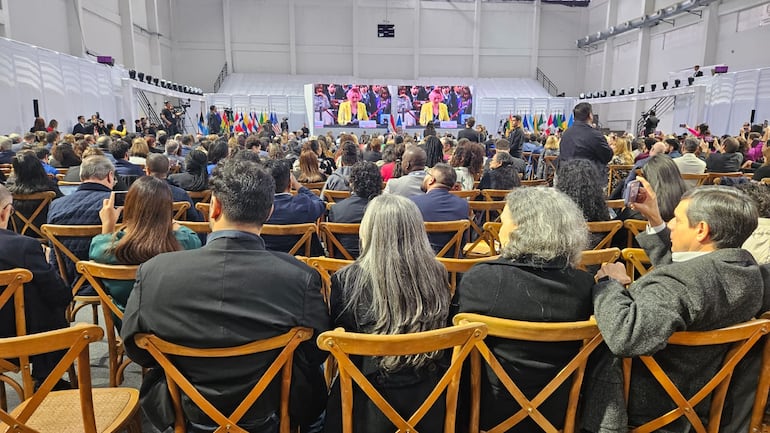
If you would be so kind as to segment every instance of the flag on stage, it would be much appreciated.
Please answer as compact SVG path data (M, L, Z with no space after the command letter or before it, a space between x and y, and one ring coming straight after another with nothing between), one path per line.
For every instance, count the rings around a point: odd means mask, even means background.
M202 111L199 116L198 127L199 130L202 135L208 135L209 131L207 127L204 123L204 117Z
M244 122L244 130L247 132L251 132L252 127L250 115L247 112L244 116L242 113L242 118Z
M560 123L560 127L562 130L566 130L567 128L567 119L565 115L563 114L561 114Z
M396 122L397 133L402 127L402 119L399 117Z
M275 112L271 112L269 116L269 121L273 124L277 124L279 123L277 115Z
M522 125L525 130L527 130L530 128L529 125L528 121L527 116L525 113L522 117Z
M534 114L533 121L533 130L535 133L539 133L540 130L539 125L539 116L536 114Z
M227 116L225 112L222 112L220 116L221 120L220 126L220 130L223 132L227 130L228 129L227 120Z
M280 136L282 132L279 124L275 123L273 123L272 126L273 132L276 134L274 135Z
M397 133L397 130L394 116L392 115L390 115L389 120L389 124L388 122L389 128L393 133ZM400 118L399 116L399 120L400 122Z
M567 124L567 128L571 127L573 125L574 119L574 115L575 114L571 113Z
M241 121L241 125L243 132L248 132L248 121L247 123L246 118L243 113L244 112L241 112L240 117Z
M547 125L549 128L554 125L553 119L553 115L551 114L550 113L547 121Z

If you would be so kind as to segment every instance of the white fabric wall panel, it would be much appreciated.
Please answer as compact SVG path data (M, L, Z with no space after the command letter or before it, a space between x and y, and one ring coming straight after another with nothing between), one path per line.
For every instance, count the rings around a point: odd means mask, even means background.
M0 95L2 95L3 102L0 106L0 122L2 122L2 127L0 127L0 134L16 131L25 131L29 129L29 125L26 129L22 128L22 108L14 103L18 101L18 90L16 86L16 77L12 52L7 46L7 41L0 39L0 73Z
M755 122L760 123L770 118L770 68L760 70L760 71L756 88L756 109Z
M733 93L735 88L735 74L725 74L714 79L711 88L709 101L707 105L708 109L705 122L709 124L712 133L720 135L725 132L730 130L729 125L731 110Z
M744 122L749 122L751 110L756 108L757 86L760 70L751 70L749 71L739 72L735 74L735 83L732 98L731 111L727 131L733 133L732 125L740 125ZM738 130L737 126L734 130Z

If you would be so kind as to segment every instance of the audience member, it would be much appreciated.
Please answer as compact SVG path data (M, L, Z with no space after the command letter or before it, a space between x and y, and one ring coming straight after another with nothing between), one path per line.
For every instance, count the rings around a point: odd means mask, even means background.
M548 179L555 175L554 169L549 165L546 164L546 157L551 156L560 156L560 140L555 136L549 136L545 141L542 152L540 152L540 158L538 159L538 163L536 177L540 179Z
M360 223L371 200L380 195L382 188L382 178L376 165L370 162L360 162L351 167L350 180L352 192L350 197L335 204L329 209L328 221L336 223ZM356 259L359 254L359 240L357 235L337 235L338 239L345 249Z
M137 275L137 281L128 300L121 334L129 357L140 365L151 369L143 378L141 402L147 420L161 432L174 426L174 415L163 371L146 350L139 349L134 340L135 334L150 332L170 342L201 348L232 347L279 335L297 326L307 326L320 333L330 328L328 311L321 294L321 279L316 272L291 256L266 250L260 234L261 228L270 215L275 189L273 179L258 164L241 158L231 158L220 163L212 174L211 230L206 247L158 255L143 264ZM174 364L219 411L230 415L244 399L276 355L272 351L255 355L199 360L180 357ZM304 430L325 408L327 391L320 367L326 357L311 339L299 345L294 356L291 387L290 417L292 421ZM279 387L270 387L259 401L241 420L239 426L250 431L277 431ZM182 392L182 402L189 429L214 431L210 421Z
M674 211L683 196L688 189L687 185L683 181L676 165L673 160L665 155L656 155L649 158L642 170L646 180L655 189L656 193L657 206L665 221L668 221L674 217ZM632 206L628 206L621 211L618 219L622 220L629 219L644 219L644 215L634 210Z
M538 187L517 188L508 195L501 219L500 239L502 247L501 256L494 260L477 264L464 274L457 291L459 311L477 313L507 319L541 322L565 322L586 320L592 315L591 290L594 282L591 275L577 269L581 255L587 244L587 230L579 209L566 195L552 188ZM579 349L579 343L536 343L487 337L487 344L510 376L528 398L532 398L569 362ZM497 376L485 363L485 369L482 373L480 428L486 431L521 410L515 400L505 391ZM569 386L562 386L537 409L558 429L562 428L569 394ZM523 432L540 430L532 421L528 419L510 431Z
M223 140L218 140L210 145L207 157L208 159L208 163L206 168L208 176L210 176L217 163L228 156L229 152L228 144Z
M464 138L472 142L481 143L483 142L479 133L474 129L475 123L475 118L471 116L465 120L465 128L457 132L457 136L458 140Z
M397 144L393 143L386 146L383 153L383 165L379 168L384 182L389 182L390 179L399 177L401 176L394 175L401 171L400 167L402 162L403 155L405 151L405 146L402 144Z
M207 155L203 152L199 150L191 150L185 159L185 171L181 173L173 174L168 177L169 182L173 185L177 186L187 191L202 191L208 189L209 179L207 171Z
M750 252L756 260L758 264L762 265L770 263L770 186L760 183L750 182L736 185L736 187L754 201L759 215L757 227L743 244L742 248Z
M601 132L593 127L593 116L591 104L582 101L573 108L574 124L567 129L563 134L559 145L560 147L559 162L575 159L586 159L592 162L597 168L599 173L603 178L607 178L607 163L611 160L613 153L606 139Z
M341 146L341 154L340 167L335 170L327 179L323 190L346 191L350 191L349 178L350 169L355 163L359 161L359 150L357 145L352 141L344 141Z
M57 169L49 164L50 156L50 152L45 146L39 146L34 148L34 152L37 158L41 163L44 169L45 173L49 176L55 176L60 173Z
M403 176L388 180L383 193L400 195L406 197L410 197L414 195L420 195L424 193L422 187L423 181L426 175L425 167L427 155L423 149L417 146L413 146L404 151L402 159L400 163L400 170L404 173Z
M18 153L13 159L13 176L7 183L8 190L15 195L19 194L23 195L49 191L53 191L56 195L55 199L63 196L55 180L51 179L45 172L34 151L30 150L25 150ZM14 206L17 214L30 218L40 204L41 200L14 200ZM40 212L32 222L36 227L40 227L46 222L49 205ZM19 230L24 226L24 222L17 215L13 215L13 223ZM40 236L29 228L25 234L34 237Z
M423 147L426 153L426 167L430 168L434 166L438 163L444 162L443 156L443 146L440 139L432 135L425 138L425 143Z
M166 141L165 148L165 155L169 161L169 165L171 168L178 167L175 171L176 173L185 172L185 159L181 155L181 146L178 141L170 139Z
M478 189L488 189L507 190L521 186L521 180L519 170L515 165L517 159L506 152L498 152L490 159L489 170L485 171L478 185ZM498 140L507 143L509 143L505 140Z
M363 160L371 162L376 163L382 159L381 146L382 148L382 142L381 138L376 136L371 139L367 144L363 156Z
M134 138L131 143L129 162L135 165L144 166L146 162L146 158L150 153L150 146L145 138Z
M163 154L151 153L146 160L145 171L146 175L154 177L162 180L170 187L172 200L174 202L187 202L189 205L184 218L187 221L203 221L203 217L200 212L196 209L194 203L187 192L183 189L172 184L168 179L169 161L167 157Z
M317 153L309 148L302 151L298 160L299 174L298 172L297 181L301 183L310 183L323 182L326 180L326 176L320 169Z
M684 145L682 148L684 154L680 157L673 160L679 170L680 174L703 174L706 168L706 163L696 155L700 148L699 140L693 137L689 137L684 140ZM699 181L695 180L685 180L686 184L691 187L695 187Z
M0 136L0 164L11 164L16 153L12 149L12 140L5 136Z
M460 140L460 141L450 161L450 163L456 172L457 181L461 184L463 190L474 190L474 181L480 178L484 162L484 150L482 145L468 141Z
M129 161L129 145L126 141L120 140L115 140L110 145L110 152L115 159L115 173L119 176L135 176L140 177L144 175L144 174L140 166L133 164Z
M708 146L705 146L706 142L702 142L701 147L702 151L708 154L706 161L706 171L711 172L722 173L735 172L739 171L743 161L743 156L739 151L739 143L735 138L729 137L723 141L721 145L715 140L715 147L716 151L709 153Z
M372 200L362 220L360 232L362 251L356 262L335 273L332 278L330 308L334 325L352 332L383 335L394 335L433 330L447 326L450 316L450 295L446 271L434 256L424 230L422 220L414 204L405 198L393 195L383 195ZM359 357L353 360L387 401L395 402L401 416L408 418L425 400L448 367L449 352L435 352L408 356ZM393 425L371 402L358 387L354 387L353 420L355 431L382 432L393 430ZM342 428L339 380L332 387L326 414L325 432L341 432ZM434 432L443 431L445 408L439 404L435 410L429 411L416 427L421 431Z
M508 140L510 144L509 151L512 155L517 158L521 158L521 153L525 138L524 134L524 130L521 125L521 116L518 114L512 115L510 121L512 130L509 134Z

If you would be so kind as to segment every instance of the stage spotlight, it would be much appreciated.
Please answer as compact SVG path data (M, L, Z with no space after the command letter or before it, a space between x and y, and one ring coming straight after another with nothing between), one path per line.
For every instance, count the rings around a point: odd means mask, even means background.
M679 79L675 79L674 82L674 88L678 88L680 86L681 82L681 80Z
M588 99L592 99L593 98L593 94L590 92L586 94L586 98Z
M579 99L586 99L586 94L584 93L580 93L579 95Z
M634 94L635 90L635 88L634 87L630 87L628 90L628 93L629 95Z
M694 77L688 77L688 86L692 85L694 81Z
M656 90L657 85L653 83L654 84L650 84L650 90L653 92L657 91Z
M638 93L644 93L645 89L645 86L643 85L638 87Z
M666 90L668 86L668 82L667 81L663 81L662 84L663 89Z
M140 82L144 81L144 76L145 76L143 72L138 72L137 77Z
M147 84L151 84L153 77L150 75L145 75L145 77Z
M154 78L153 79L153 84L157 86L158 86L159 80L160 79L156 77Z
M615 95L616 97L616 90L612 90L610 94L610 96L614 97Z
M605 90L603 90L600 95L602 98L607 97L607 91Z
M626 91L624 90L626 89L620 89L619 94L620 96L624 96Z
M135 80L136 78L136 74L137 74L136 70L131 69L131 70L127 71L129 72L129 76L130 78Z

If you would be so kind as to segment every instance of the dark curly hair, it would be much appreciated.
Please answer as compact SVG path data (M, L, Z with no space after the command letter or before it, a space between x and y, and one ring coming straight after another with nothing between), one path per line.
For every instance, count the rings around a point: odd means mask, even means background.
M749 183L739 184L735 187L747 195L756 203L760 218L770 218L770 186L761 183L747 182Z
M481 173L484 161L484 148L481 144L461 140L458 144L450 161L450 165L454 167L467 167L470 173L476 178Z
M377 196L381 193L383 180L379 168L375 163L365 161L354 164L351 168L349 179L351 185L354 193L358 196L370 200Z
M602 188L604 182L600 182L601 176L596 168L590 161L582 159L576 159L561 162L557 172L558 181L556 187L568 196L581 208L585 220L589 222L596 221L604 221L609 219L609 214Z
M427 158L426 163L426 167L432 167L439 163L443 162L443 146L440 139L433 135L426 137L425 142L424 148L426 152Z

